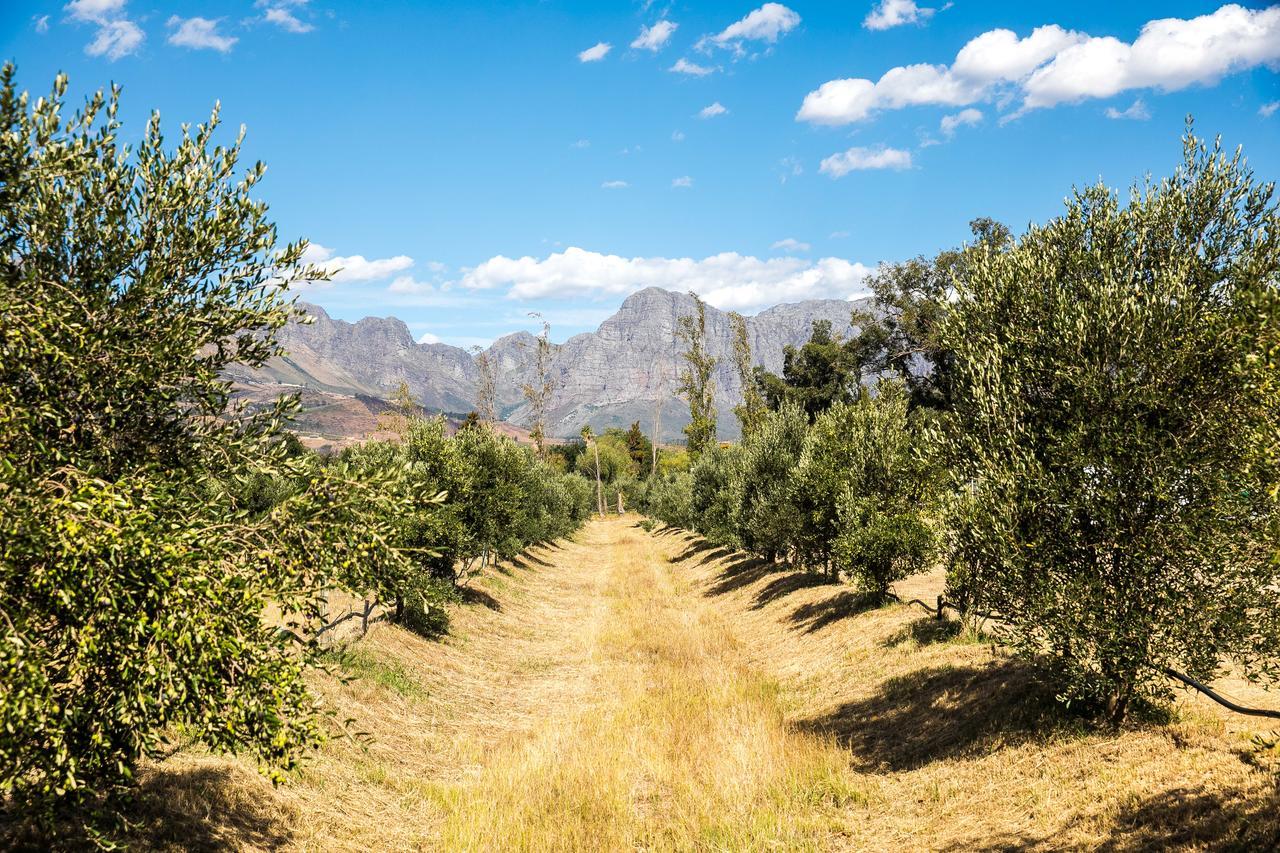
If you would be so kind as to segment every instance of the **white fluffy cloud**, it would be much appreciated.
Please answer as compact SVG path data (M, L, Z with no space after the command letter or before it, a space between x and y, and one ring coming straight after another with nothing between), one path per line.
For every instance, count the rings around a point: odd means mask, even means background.
M863 22L865 28L873 30L883 30L902 25L926 21L935 13L936 9L919 7L913 0L882 0L871 11Z
M661 20L651 26L642 26L640 33L629 45L634 49L643 49L657 52L668 42L679 25L667 20Z
M113 61L133 53L139 48L145 39L145 33L133 22L125 19L119 19L101 24L94 38L84 49L89 56L104 56Z
M1280 110L1280 101L1273 101L1262 105L1257 112L1262 118L1268 118Z
M72 21L95 24L98 28L93 39L85 48L86 55L103 56L113 61L136 52L145 40L145 34L139 26L125 16L126 0L73 0L64 7ZM47 30L47 15L42 19ZM37 31L42 31L37 20Z
M598 42L598 43L582 51L577 55L580 62L585 63L599 61L603 59L612 49L612 44L605 42Z
M430 332L424 332L419 338L417 342L420 344L437 344L441 342L440 337Z
M265 22L274 24L291 33L300 34L309 32L314 29L313 25L302 21L293 14L289 9L282 7L271 7L266 10L264 17Z
M410 275L402 275L395 278L387 288L387 292L398 294L422 294L435 292L437 288L434 283L417 281Z
M65 9L73 20L96 23L102 23L119 15L123 14L127 0L73 0L66 5Z
M625 189L629 187L628 181L620 180L610 180L602 183L601 187L605 189Z
M715 68L691 62L684 58L680 58L668 70L672 72L679 73L695 76L705 76L714 72Z
M726 114L729 110L717 101L701 109L697 115L698 118L707 119Z
M745 41L760 41L770 44L776 43L779 38L799 25L801 21L800 15L791 9L779 3L769 2L754 10L716 35L706 37L699 41L699 47L704 49L709 45L728 47L741 51L741 44Z
M682 176L673 179L671 185L674 188L691 188L693 185L693 179L689 176Z
M329 281L315 283L315 287L325 287L340 283L372 281L385 278L406 270L414 265L413 258L403 255L380 259L366 259L363 255L336 256L331 249L316 243L310 243L301 259L304 264L313 265L330 272ZM412 292L403 283L400 292Z
M982 112L973 108L967 108L955 114L944 116L940 121L940 130L948 138L953 137L957 129L963 126L971 126L980 123L983 118Z
M236 37L222 34L217 31L220 20L207 19L199 16L185 19L175 15L169 18L166 24L172 31L168 39L169 44L195 49L210 49L225 53L231 50L238 40Z
M1132 45L1113 37L1093 37L1053 25L1040 27L1024 38L1007 29L992 30L976 37L961 48L951 66L922 64L892 68L875 81L855 77L828 81L805 97L796 119L819 124L841 125L862 121L878 111L917 105L967 106L981 101L1021 96L1020 112L1088 98L1106 98L1125 91L1144 89L1171 91L1197 84L1211 84L1229 73L1261 65L1280 66L1280 5L1256 11L1232 4L1206 15L1188 19L1163 19L1147 22Z
M834 178L842 177L852 171L889 169L898 170L910 168L912 164L911 153L906 150L890 148L874 148L854 147L821 160L819 171Z
M698 260L690 258L625 258L572 247L543 259L524 257L517 259L497 256L464 273L462 286L479 290L506 288L508 298L527 299L625 295L652 286L675 290L693 290L717 308L750 310L790 301L817 298L851 298L865 294L864 279L873 271L863 264L830 257L814 261L791 257L764 259L727 252Z

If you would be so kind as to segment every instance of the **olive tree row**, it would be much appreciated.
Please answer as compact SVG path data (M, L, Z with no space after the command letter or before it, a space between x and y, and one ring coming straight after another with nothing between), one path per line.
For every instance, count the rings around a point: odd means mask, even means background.
M872 280L876 309L853 314L861 334L845 342L817 325L810 343L787 351L782 378L756 370L757 385L773 410L738 446L703 454L686 479L669 478L652 489L651 512L666 521L698 530L713 540L837 575L845 572L881 594L901 574L925 567L939 554L948 568L947 598L967 613L996 613L998 629L1015 649L1049 669L1065 702L1119 723L1136 704L1162 701L1169 696L1168 668L1208 681L1228 667L1265 682L1280 680L1280 227L1273 184L1255 180L1241 156L1198 140L1188 128L1182 166L1168 179L1135 187L1126 200L1104 186L1088 187L1069 198L1065 213L1017 238L989 219L973 222L975 241L965 248L882 268ZM889 375L904 383L869 393L859 387Z
M259 367L282 352L275 333L288 322L305 320L289 300L290 283L325 279L325 272L303 264L304 242L281 245L258 194L264 165L241 166L239 139L220 146L218 115L169 142L154 115L134 148L123 143L118 91L93 96L77 111L66 106L66 78L35 102L17 90L12 65L0 70L0 809L40 815L48 826L72 826L70 809L90 804L111 814L112 796L127 789L141 760L161 755L179 740L250 753L279 778L328 728L304 677L321 650L305 637L323 615L325 594L334 587L401 595L419 573L447 574L452 561L483 551L508 554L525 543L559 535L580 520L581 496L561 478L547 477L522 450L484 430L444 441L433 423L416 426L402 449L371 448L334 463L302 451L284 430L296 398L253 412L233 405L228 366Z

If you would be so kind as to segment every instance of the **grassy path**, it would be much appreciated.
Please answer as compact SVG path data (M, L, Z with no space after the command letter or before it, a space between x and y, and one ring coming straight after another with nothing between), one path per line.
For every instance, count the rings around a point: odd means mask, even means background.
M654 539L624 520L594 524L558 569L602 578L607 617L582 636L594 665L594 686L588 701L553 710L529 736L499 740L487 751L476 775L448 788L442 840L446 848L569 849L717 849L818 848L837 826L830 815L861 796L846 785L844 754L829 740L788 729L777 684L747 665L724 621L704 599L682 588Z
M1173 723L1093 732L1058 714L1026 669L986 645L962 642L916 611L895 605L867 611L851 590L718 550L684 533L646 534L631 517L594 521L572 541L535 551L476 582L445 640L426 640L393 627L380 626L340 659L352 682L318 679L320 693L371 740L335 740L280 789L273 789L244 762L188 753L166 762L146 779L138 846L145 849L440 850L530 850L1262 849L1280 842L1280 761L1249 749L1250 730L1199 705L1187 704Z

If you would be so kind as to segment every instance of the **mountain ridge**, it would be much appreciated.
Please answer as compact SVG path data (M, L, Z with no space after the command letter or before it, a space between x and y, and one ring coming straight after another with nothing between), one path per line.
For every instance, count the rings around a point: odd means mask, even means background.
M555 387L548 405L547 428L551 436L574 437L585 423L598 430L640 421L647 432L660 412L662 438L676 438L688 420L687 408L674 392L682 347L676 336L677 317L694 312L694 300L687 294L650 287L628 295L616 311L594 331L577 334L552 347L551 376ZM258 386L299 386L333 394L388 398L402 380L427 410L462 412L473 409L479 371L472 352L449 344L415 342L406 323L394 317L366 317L353 323L332 318L321 306L300 302L298 306L314 319L310 324L292 322L279 331L279 339L286 352L255 371L240 366L229 373L233 380ZM829 320L835 333L847 338L859 332L851 323L852 310L870 308L870 298L851 300L813 300L775 305L745 319L754 363L774 372L781 372L784 346L806 342L814 320ZM496 402L500 418L517 426L529 426L530 413L520 388L531 379L534 336L523 330L501 336L485 350L497 368ZM736 438L738 428L731 409L741 400L741 388L733 363L732 325L728 312L706 306L708 352L719 359L715 375L721 437Z

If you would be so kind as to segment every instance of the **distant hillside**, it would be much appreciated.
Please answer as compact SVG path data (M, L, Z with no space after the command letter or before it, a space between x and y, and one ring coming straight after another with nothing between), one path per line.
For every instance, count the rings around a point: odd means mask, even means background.
M474 408L478 371L471 352L446 344L416 344L404 322L394 318L366 318L354 323L333 319L319 306L302 304L315 319L311 325L291 324L280 332L287 355L272 360L262 371L236 370L231 376L256 398L271 394L274 386L298 386L326 396L311 396L316 405L305 414L300 431L312 424L317 435L376 422L377 401L385 400L403 380L428 411L465 412ZM594 332L577 335L554 347L552 374L556 388L548 410L548 431L552 436L572 437L587 423L597 430L638 421L649 431L660 404L663 440L677 439L688 418L684 403L674 395L681 345L674 334L678 316L693 313L693 300L688 295L650 287L632 295ZM857 334L849 322L854 307L867 307L869 301L813 300L776 306L746 320L755 361L775 373L781 370L784 346L806 342L814 320L828 320L843 337ZM529 426L529 413L519 388L530 378L533 335L519 331L496 341L487 351L498 366L498 404L502 418L516 428ZM737 437L737 424L730 411L740 400L741 388L732 366L732 330L728 313L707 307L708 350L721 359L716 378L721 438Z

